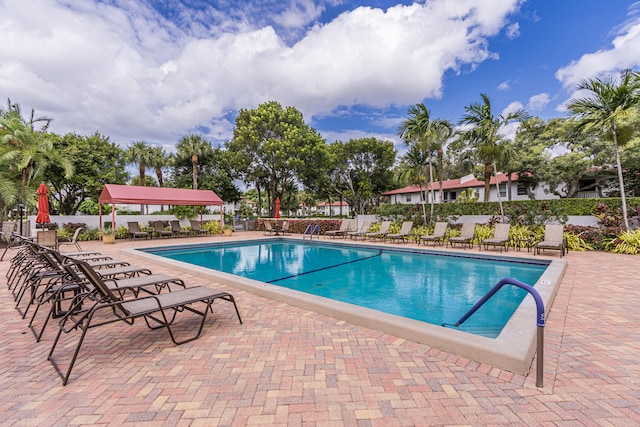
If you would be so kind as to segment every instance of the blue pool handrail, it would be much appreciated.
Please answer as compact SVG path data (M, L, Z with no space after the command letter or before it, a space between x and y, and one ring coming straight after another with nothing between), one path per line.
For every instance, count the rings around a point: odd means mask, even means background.
M463 323L496 293L505 285L511 285L519 287L529 292L535 300L537 312L536 322L537 326L537 365L536 369L537 373L536 386L543 387L543 368L545 312L543 300L537 290L532 286L512 278L505 278L500 281L484 296L454 324L455 328L459 326Z
M316 224L309 224L306 228L303 234L303 241L306 237L307 233L309 233L309 237L311 241L313 239L313 235L316 231L318 240L320 237L320 226Z

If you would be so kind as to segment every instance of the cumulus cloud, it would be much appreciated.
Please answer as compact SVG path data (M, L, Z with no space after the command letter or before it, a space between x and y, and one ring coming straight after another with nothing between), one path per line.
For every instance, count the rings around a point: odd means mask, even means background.
M307 120L334 111L337 107L355 105L382 106L413 103L418 99L441 96L443 73L452 70L456 72L463 66L474 66L491 57L487 40L502 31L508 16L519 8L520 0L468 0L461 2L434 0L422 4L398 5L385 10L367 7L350 10L325 23L316 22L326 3L301 0L267 2L283 5L267 19L275 25L258 25L239 12L236 21L228 22L238 9L221 11L208 7L202 10L175 9L178 18L170 20L166 15L137 2L108 2L23 0L0 3L0 35L0 93L28 108L35 107L39 113L54 117L53 131L90 133L99 130L121 144L140 139L162 142L175 141L190 130L208 128L211 138L223 140L231 136L232 125L226 118L229 112L273 99L301 110ZM304 28L301 36L292 41L278 31L284 27ZM247 2L245 9L267 12L260 2Z
M557 71L555 76L562 83L565 88L571 89L576 87L582 80L594 77L602 74L614 72L621 69L636 67L640 65L640 16L636 15L625 24L614 39L610 48L599 50L595 52L586 54Z
M545 93L541 93L530 97L526 108L530 111L542 111L548 104L551 100L549 94Z

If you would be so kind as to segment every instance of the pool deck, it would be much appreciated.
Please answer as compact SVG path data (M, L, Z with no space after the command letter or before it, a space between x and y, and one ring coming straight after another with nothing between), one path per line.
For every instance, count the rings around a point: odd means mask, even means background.
M175 347L165 331L149 331L141 321L132 326L116 324L90 330L67 386L63 387L60 379L46 358L57 327L51 323L41 343L36 343L3 280L0 289L1 364L0 369L0 425L23 426L71 425L204 426L344 426L497 425L589 425L628 426L640 424L640 257L594 252L571 252L564 257L569 264L545 327L544 388L536 387L535 359L529 376L518 375L420 344L223 285L214 285L235 295L245 324L240 325L228 303L216 303L200 339ZM122 250L140 247L262 237L262 233L237 232L231 238L211 237L117 242L114 246L93 242L82 243L83 250L93 250L151 268L154 273L178 274L170 269ZM213 285L200 277L180 272L188 285ZM559 258L558 251L550 251L539 257L546 259ZM533 253L510 251L509 256L532 257ZM0 277L4 277L9 261L0 262Z

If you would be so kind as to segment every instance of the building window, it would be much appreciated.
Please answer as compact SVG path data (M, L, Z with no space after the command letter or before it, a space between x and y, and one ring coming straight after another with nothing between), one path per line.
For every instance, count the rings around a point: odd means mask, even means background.
M507 196L507 184L501 184L499 185L500 197L502 197L503 198Z
M456 201L457 195L455 191L449 193L449 197L450 201Z
M406 202L411 202L411 195L406 195Z
M517 195L521 196L527 194L526 190L526 186L523 184L518 184L517 189Z

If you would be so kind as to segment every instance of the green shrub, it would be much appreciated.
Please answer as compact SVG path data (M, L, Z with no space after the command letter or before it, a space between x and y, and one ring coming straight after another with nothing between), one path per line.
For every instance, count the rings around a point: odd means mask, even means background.
M207 230L208 231L212 234L219 234L221 231L220 222L215 220L211 220L203 223L201 227L203 230Z
M640 251L640 228L632 231L624 231L618 236L613 238L607 239L605 246L606 250L616 253L625 254L638 254Z

